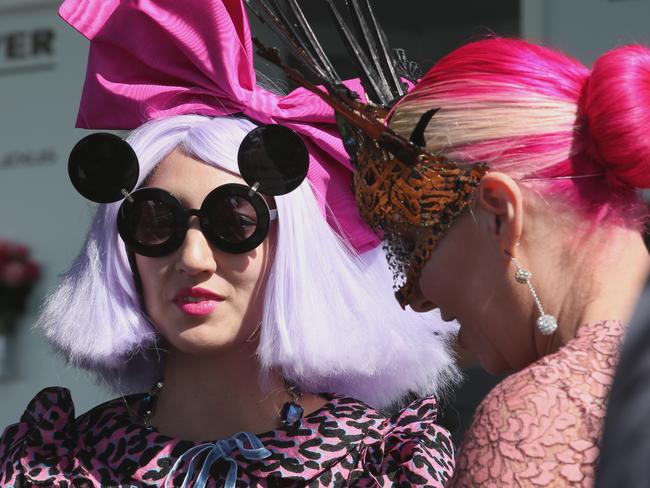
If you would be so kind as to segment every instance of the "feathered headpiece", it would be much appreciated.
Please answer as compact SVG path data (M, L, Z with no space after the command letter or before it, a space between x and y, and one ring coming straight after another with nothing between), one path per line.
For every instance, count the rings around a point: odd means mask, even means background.
M354 166L353 188L357 205L364 220L374 229L382 232L397 288L396 296L402 307L408 304L423 267L441 237L469 202L474 189L487 170L484 164L462 167L440 156L427 152L424 131L437 110L429 110L422 115L408 140L386 126L391 109L406 92L408 80L414 73L413 65L407 62L402 51L391 52L368 0L346 0L354 28L351 30L332 0L326 0L340 34L358 70L366 93L357 92L344 85L320 45L296 0L245 0L258 17L271 26L305 67L308 76L284 64L275 49L268 48L256 41L259 54L282 67L290 79L318 96L336 111L339 131ZM324 86L325 90L310 81L309 76Z

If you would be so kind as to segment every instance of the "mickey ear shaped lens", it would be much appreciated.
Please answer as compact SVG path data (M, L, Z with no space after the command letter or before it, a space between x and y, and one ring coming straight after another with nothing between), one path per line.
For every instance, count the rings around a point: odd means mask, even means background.
M309 164L309 158L307 148L299 135L289 128L279 125L264 125L252 130L244 139L240 146L238 154L238 163L241 175L248 185L255 188L258 192L269 195L282 195L290 192L299 186L306 177Z
M68 165L69 176L73 185L79 193L89 200L99 203L109 203L118 201L124 198L123 190L129 192L136 186L139 174L139 167L136 154L128 143L116 135L108 133L96 133L85 137L78 142L70 153Z

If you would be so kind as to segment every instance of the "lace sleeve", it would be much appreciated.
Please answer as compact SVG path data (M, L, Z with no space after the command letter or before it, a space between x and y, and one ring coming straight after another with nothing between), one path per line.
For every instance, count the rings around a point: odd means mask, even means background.
M506 379L489 394L476 412L474 420L464 440L457 462L457 469L451 485L456 487L495 486L531 486L550 487L583 486L593 479L594 464L598 454L597 441L599 428L585 420L580 398L572 398L572 394L581 395L580 391L567 391L561 386L550 384L541 385L529 374L520 374ZM597 418L593 422L597 424L602 420Z
M620 344L625 328L624 324L618 321L602 321L581 326L575 338L554 354L544 357L534 364L502 381L484 400L477 410L472 424L461 447L455 475L451 486L461 487L540 486L592 486L607 397L612 381Z

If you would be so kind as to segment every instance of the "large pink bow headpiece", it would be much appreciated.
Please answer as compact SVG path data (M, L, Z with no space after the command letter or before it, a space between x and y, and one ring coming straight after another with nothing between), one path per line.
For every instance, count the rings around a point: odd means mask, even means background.
M62 18L90 40L88 67L76 127L99 129L132 129L151 119L180 114L198 114L213 116L241 113L261 123L278 123L290 128L302 135L310 154L309 179L323 212L335 229L340 229L344 236L360 253L378 245L379 239L360 218L351 192L352 168L339 136L332 109L312 93L300 88L283 97L256 86L250 31L245 8L241 0L65 0L59 11ZM351 81L350 88L362 94L361 85Z

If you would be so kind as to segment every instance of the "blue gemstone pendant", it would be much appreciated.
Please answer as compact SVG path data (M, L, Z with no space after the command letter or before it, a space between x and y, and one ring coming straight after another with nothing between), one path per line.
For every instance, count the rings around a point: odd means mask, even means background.
M302 406L293 401L289 401L284 404L281 411L281 422L283 426L291 426L302 418L304 413L304 410Z

